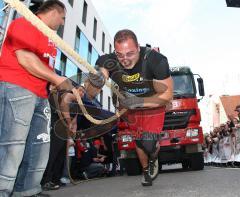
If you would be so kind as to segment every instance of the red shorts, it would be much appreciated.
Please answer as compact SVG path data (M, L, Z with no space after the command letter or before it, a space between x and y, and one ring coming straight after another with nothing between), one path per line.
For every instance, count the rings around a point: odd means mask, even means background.
M155 108L153 109L132 110L128 110L124 116L122 117L125 118L129 125L131 129L140 132L144 131L152 133L159 133L162 131L164 122L165 112L165 108Z

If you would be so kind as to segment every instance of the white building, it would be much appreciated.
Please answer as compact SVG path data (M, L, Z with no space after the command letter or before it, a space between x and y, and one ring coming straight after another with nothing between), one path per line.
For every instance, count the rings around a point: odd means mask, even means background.
M59 29L58 34L65 41L84 59L90 64L94 66L96 61L99 56L103 54L112 52L113 48L113 42L107 30L101 21L99 16L90 0L60 0L65 4L67 11L66 17L65 24L63 28ZM59 49L56 61L56 69L62 72L60 74L70 77L74 76L73 78L76 82L80 83L87 71L83 65L78 65L69 59L68 55L63 53ZM111 95L111 90L105 86L98 99L102 105L104 109L114 111L114 107L112 106ZM24 3L31 8L34 8L34 5L39 5L37 4L43 0L25 0ZM3 0L0 0L0 10L4 5ZM15 18L17 15L13 12L11 18ZM1 19L1 24L3 23Z

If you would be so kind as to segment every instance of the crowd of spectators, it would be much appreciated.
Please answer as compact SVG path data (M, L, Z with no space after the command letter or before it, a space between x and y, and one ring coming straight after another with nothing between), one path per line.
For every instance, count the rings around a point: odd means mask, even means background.
M225 124L221 124L219 127L215 127L210 133L205 133L204 154L205 164L207 165L222 166L229 166L236 167L236 166L240 167L240 112L240 105L238 105L235 110L238 114L238 118L231 115L228 117L229 119Z

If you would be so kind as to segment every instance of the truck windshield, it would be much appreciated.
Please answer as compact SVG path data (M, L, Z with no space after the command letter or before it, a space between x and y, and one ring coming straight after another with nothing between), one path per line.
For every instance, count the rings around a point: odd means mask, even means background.
M193 80L191 76L192 75L172 75L174 86L174 97L190 97L195 95L194 89Z

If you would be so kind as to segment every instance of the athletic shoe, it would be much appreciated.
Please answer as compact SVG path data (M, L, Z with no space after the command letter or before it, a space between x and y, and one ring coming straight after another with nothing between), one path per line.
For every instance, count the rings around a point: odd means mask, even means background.
M61 183L65 184L69 184L71 182L69 178L65 177L62 177L60 180Z
M142 186L152 186L152 180L149 174L149 170L144 170L143 173L142 181L141 182Z
M152 180L154 180L157 176L159 172L159 168L158 159L157 158L155 159L150 159L149 162L149 174Z
M42 188L44 191L52 190L56 190L60 188L61 187L57 184L50 182L46 183L42 186Z

